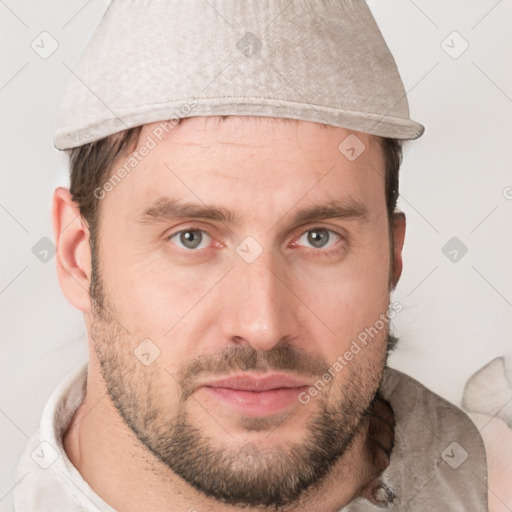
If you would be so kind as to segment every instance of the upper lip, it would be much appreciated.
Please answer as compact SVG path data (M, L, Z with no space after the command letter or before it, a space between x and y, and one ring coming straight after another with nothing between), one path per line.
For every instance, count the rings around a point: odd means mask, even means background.
M212 380L201 383L199 387L212 387L225 388L244 391L266 391L283 388L294 388L307 386L308 382L300 378L285 374L266 374L262 375L245 373L233 375Z

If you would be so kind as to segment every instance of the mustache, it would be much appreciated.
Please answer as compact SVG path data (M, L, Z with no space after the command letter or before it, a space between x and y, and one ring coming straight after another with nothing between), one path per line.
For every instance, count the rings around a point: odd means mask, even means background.
M194 382L198 377L206 374L211 376L224 375L238 371L286 371L311 376L320 376L328 371L329 366L323 358L308 353L303 349L287 345L278 345L267 351L258 351L249 346L240 346L230 347L218 353L199 356L190 362L178 375L178 379L183 391L183 399L187 398L194 390Z

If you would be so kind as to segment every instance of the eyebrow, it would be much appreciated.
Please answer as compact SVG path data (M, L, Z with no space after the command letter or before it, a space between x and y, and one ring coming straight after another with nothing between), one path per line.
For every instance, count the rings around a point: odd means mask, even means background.
M160 197L138 217L139 223L150 224L181 218L194 219L208 219L230 224L240 223L240 218L233 212L225 208L205 204L185 202L173 197ZM342 200L334 200L300 209L293 214L292 224L301 224L329 219L351 219L366 223L369 217L367 207L352 197ZM288 213L283 218L290 214Z
M299 224L329 219L352 219L364 222L368 221L369 216L368 211L365 205L354 199L350 198L345 200L336 200L330 201L324 204L316 205L306 208L301 209L294 214L293 219L293 224Z
M238 220L233 212L224 208L211 206L204 204L184 202L176 198L170 197L161 197L148 208L139 216L139 222L144 223L152 223L164 221L176 218L189 218L206 219L229 223L236 223Z

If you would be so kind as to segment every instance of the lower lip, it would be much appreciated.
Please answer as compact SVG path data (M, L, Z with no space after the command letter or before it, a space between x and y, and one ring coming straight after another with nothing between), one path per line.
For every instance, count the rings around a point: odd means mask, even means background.
M248 391L229 388L213 387L206 386L201 388L219 400L227 404L240 413L251 416L263 416L277 413L294 403L298 403L298 395L307 388L306 386L300 387L274 389L267 391Z

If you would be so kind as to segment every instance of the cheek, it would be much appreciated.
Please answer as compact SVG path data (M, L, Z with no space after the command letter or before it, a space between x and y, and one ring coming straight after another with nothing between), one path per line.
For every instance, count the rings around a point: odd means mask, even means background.
M192 280L180 275L180 268L168 268L166 272L159 271L158 265L154 266L149 260L142 265L136 265L132 267L131 275L118 284L112 297L118 309L129 324L134 330L159 338L163 337L187 315L207 292L209 279L201 279L199 275L194 275Z
M328 267L303 267L303 262L294 270L294 274L301 277L295 280L296 293L317 315L323 323L329 327L332 333L330 350L343 350L361 331L374 325L381 315L387 312L389 300L389 242L383 237L379 244L372 243L371 247L382 247L378 250L370 249L370 245L357 248L338 264Z
M106 260L104 267L104 279L109 301L115 308L116 319L130 334L134 341L134 348L143 340L152 340L147 351L158 354L156 365L165 369L164 376L169 379L192 357L196 356L199 349L196 343L190 345L190 340L201 340L206 338L206 331L216 320L213 306L209 292L222 276L222 269L196 269L192 267L182 268L170 264L162 254L156 251L145 255L119 255L117 259L112 252Z

